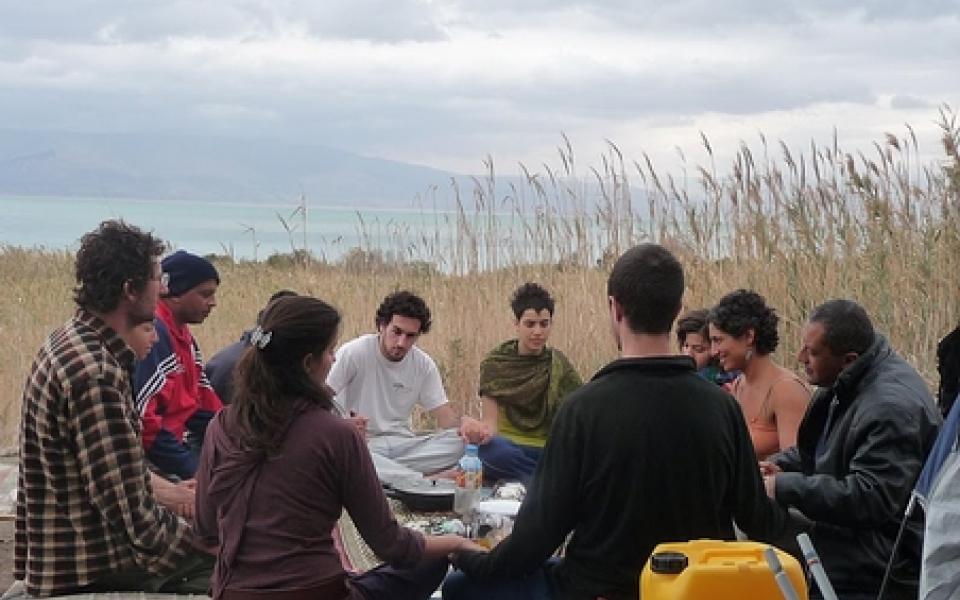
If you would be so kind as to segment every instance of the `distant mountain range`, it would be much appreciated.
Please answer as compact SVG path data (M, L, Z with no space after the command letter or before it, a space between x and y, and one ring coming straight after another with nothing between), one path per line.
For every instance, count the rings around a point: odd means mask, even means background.
M363 156L319 145L298 145L266 140L247 140L212 137L147 134L94 134L0 129L0 194L191 200L209 202L289 203L303 192L312 204L345 206L394 207L412 206L414 199L433 186L446 187L454 174L428 167Z

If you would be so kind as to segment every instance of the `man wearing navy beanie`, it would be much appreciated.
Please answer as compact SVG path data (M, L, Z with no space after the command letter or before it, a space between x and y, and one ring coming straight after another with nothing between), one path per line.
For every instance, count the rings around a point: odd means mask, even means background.
M204 372L202 354L188 326L203 322L216 305L216 292L221 278L210 260L179 250L162 260L161 267L167 282L167 292L158 304L155 322L158 338L149 355L137 365L135 377L136 404L142 419L142 437L147 458L162 476L184 480L193 479L206 427L212 417L223 407Z

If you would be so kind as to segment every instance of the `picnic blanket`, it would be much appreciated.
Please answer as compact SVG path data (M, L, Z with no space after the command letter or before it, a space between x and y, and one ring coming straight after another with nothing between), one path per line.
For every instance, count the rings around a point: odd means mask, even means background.
M384 562L369 547L362 538L355 524L345 510L336 527L334 534L334 542L341 554L341 561L345 569L352 572L363 572L373 568ZM393 513L399 524L415 529L424 533L432 533L431 529L441 522L455 517L455 513L443 512L412 512L397 499L387 498L388 502Z

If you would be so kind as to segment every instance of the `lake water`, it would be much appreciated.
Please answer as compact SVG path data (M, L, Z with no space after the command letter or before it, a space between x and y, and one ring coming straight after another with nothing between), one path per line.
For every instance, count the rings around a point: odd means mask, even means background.
M120 218L154 233L170 243L172 248L183 248L198 254L230 254L238 258L265 258L274 253L290 252L292 243L297 249L304 246L303 222L295 204L259 204L204 203L184 201L7 196L0 196L0 245L75 250L80 237L106 219ZM454 228L449 226L455 215L449 212L374 208L314 207L308 205L307 234L306 245L314 255L333 260L355 247L389 249L426 236L443 244L454 235ZM285 220L290 231L285 228L281 218Z

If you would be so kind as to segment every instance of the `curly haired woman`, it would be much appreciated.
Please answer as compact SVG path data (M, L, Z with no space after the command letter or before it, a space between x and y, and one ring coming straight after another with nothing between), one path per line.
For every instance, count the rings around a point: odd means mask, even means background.
M725 371L739 370L743 373L733 383L731 392L740 404L747 423L758 459L763 459L772 454L795 445L798 427L811 397L809 388L795 373L775 363L770 355L776 349L779 340L777 326L779 319L774 310L766 305L765 299L754 291L740 289L725 295L709 312L709 323L711 351Z

